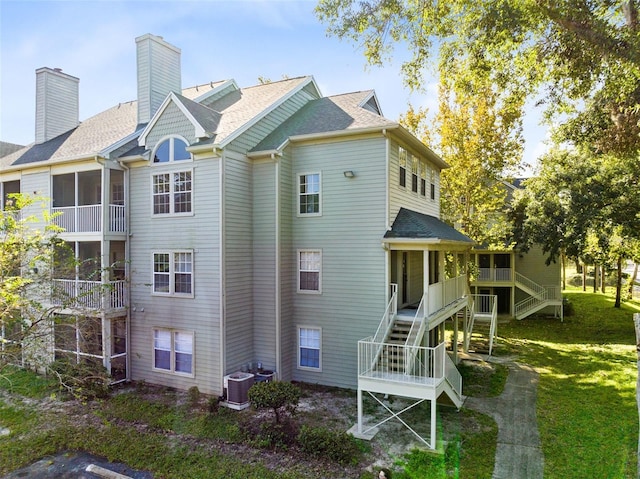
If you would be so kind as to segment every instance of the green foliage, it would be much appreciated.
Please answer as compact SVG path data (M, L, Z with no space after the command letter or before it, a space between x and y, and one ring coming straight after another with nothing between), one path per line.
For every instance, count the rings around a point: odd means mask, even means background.
M67 358L61 358L50 364L48 369L58 378L61 391L68 393L77 398L90 400L93 399L106 397L109 393L109 374L103 366L93 361L82 361L78 363Z
M342 464L357 464L360 460L362 454L357 439L351 435L343 431L333 431L323 427L314 427L303 425L297 439L300 448L307 453L319 457L325 457Z
M273 411L276 423L280 423L283 415L292 415L295 411L301 396L301 392L300 388L289 382L281 381L264 381L256 383L249 389L248 396L251 403L256 409L270 409Z

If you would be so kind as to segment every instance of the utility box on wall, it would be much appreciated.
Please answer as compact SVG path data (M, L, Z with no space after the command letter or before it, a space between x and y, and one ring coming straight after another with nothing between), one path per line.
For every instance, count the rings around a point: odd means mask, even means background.
M240 410L249 407L248 390L254 383L254 374L243 372L236 372L224 377L224 386L226 393L226 406L233 409Z

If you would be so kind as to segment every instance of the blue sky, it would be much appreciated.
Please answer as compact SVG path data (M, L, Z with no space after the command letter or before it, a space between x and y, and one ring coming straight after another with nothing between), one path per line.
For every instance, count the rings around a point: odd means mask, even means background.
M324 95L375 89L385 117L395 121L410 102L416 107L427 106L433 112L436 107L436 78L426 77L424 92L411 94L403 85L399 71L404 51L396 50L393 61L383 68L366 67L362 49L353 43L326 36L326 27L313 16L316 0L178 1L62 1L0 0L0 140L26 145L33 141L35 116L35 69L42 67L61 68L64 72L80 78L80 121L118 103L136 99L135 38L146 33L159 35L182 50L182 84L186 86L233 78L241 87L257 84L259 76L275 80L312 74ZM533 110L525 124L526 147L525 160L531 163L541 151L546 129L537 125L538 114Z

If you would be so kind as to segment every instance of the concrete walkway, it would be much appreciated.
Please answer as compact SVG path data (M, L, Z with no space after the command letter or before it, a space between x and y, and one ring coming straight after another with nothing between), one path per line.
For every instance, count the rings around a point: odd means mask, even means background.
M508 362L509 373L503 393L499 397L485 398L468 397L464 406L490 416L495 420L498 426L498 436L493 479L543 479L544 461L537 425L536 404L538 377L538 373L529 366L512 362ZM495 358L484 358L490 362Z

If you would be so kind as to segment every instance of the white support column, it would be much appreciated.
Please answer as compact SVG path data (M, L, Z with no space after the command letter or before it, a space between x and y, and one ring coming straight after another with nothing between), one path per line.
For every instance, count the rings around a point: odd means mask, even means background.
M362 395L362 391L358 386L357 393L358 410L357 413L357 430L358 434L362 434L362 424L363 412Z
M437 431L436 424L436 400L430 400L431 412L431 435L430 440L431 446L430 444L431 449L436 449L436 429Z

